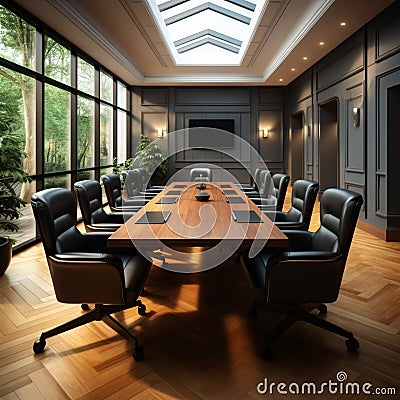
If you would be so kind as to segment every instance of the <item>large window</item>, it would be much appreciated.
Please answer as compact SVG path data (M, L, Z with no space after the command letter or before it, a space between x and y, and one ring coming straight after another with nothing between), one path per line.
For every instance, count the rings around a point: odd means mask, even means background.
M101 104L100 109L100 164L101 166L112 164L113 160L113 110L110 106Z
M78 169L90 168L95 166L95 161L94 142L95 138L94 121L94 115L95 105L93 100L79 96L77 104L77 133L78 137L77 142L77 165Z
M70 84L71 70L71 52L51 38L45 35L45 74L49 77L63 83L68 85Z
M111 76L101 71L100 74L100 98L105 101L112 103L113 99L113 80Z
M44 188L57 187L73 188L74 181L84 179L100 179L101 174L111 172L113 163L117 160L121 162L131 155L128 152L129 122L132 118L128 101L130 92L125 83L106 70L102 66L28 14L19 15L12 10L0 5L0 136L12 135L20 149L26 154L21 161L21 166L33 180L30 184L19 185L17 192L27 203L27 207L22 209L22 217L18 222L20 229L18 233L9 235L17 240L16 246L36 237L35 226L30 205L30 200L33 193Z
M118 148L117 157L117 163L121 163L126 160L127 156L127 116L126 112L119 110L118 109L117 132L117 150Z
M46 84L44 94L45 101L44 102L44 173L65 171L71 169L70 157L71 153L70 144L71 140L70 129L70 93L66 91L48 84Z
M36 43L35 38L36 32L35 28L24 20L18 17L6 8L0 5L0 57L6 59L24 67L31 69L35 69L36 63L35 55L36 53Z
M95 81L95 69L93 65L87 62L80 58L78 58L77 65L77 85L78 89L82 91L91 95L94 95Z

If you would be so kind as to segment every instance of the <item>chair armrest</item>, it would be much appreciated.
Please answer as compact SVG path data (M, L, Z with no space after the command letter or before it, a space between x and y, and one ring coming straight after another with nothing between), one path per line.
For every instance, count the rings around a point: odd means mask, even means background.
M135 212L126 212L121 211L117 212L107 213L107 222L105 223L121 224L125 223L129 218L135 214Z
M108 233L110 234L118 229L123 224L103 223L95 223L93 224L87 225L85 226L87 231L90 232L99 232Z
M152 199L157 194L159 193L153 193L146 190L147 191L140 191L138 194L138 196L142 196L146 198Z
M151 196L155 195L159 193L163 190L164 190L164 188L160 188L153 187L145 189L145 190L141 193L148 194Z
M250 200L254 202L257 206L268 206L270 207L276 205L276 201L277 199L273 196L268 197L264 196L257 197L249 196Z
M250 191L244 191L245 194L249 197L251 197L258 198L262 196L263 195L258 192L259 191L252 190Z
M263 211L264 214L270 219L274 222L281 222L285 221L286 214L285 212L277 211Z
M293 251L306 251L311 249L312 239L314 234L313 232L296 230L284 230L285 235L288 237L289 241L288 251L292 252Z
M59 260L63 261L86 262L105 262L122 268L122 261L118 256L106 253L74 252L69 252L65 253L57 254L53 257Z
M110 210L114 213L115 212L119 212L125 214L123 215L131 214L132 216L143 207L141 206L137 206L121 205L123 206L118 206L114 207L110 206Z
M253 186L249 185L247 186L243 186L239 184L235 185L244 192L246 193L247 192L259 193L257 189Z
M277 204L276 199L271 200L273 201L269 200L266 204L259 204L257 205L260 210L264 212L273 212L277 210Z
M306 231L306 225L304 222L286 221L279 222L275 221L277 226L282 230L291 230Z
M84 248L86 253L99 253L101 252L108 253L107 243L109 236L113 233L110 231L105 232L89 232L82 234L82 239L83 241L82 248Z
M275 255L269 259L266 267L265 285L266 291L267 302L276 303L294 303L302 304L306 303L333 302L337 299L339 292L341 280L346 260L345 256L331 252L311 251L309 252L286 252Z
M107 304L124 304L126 295L125 292L125 280L122 260L117 256L99 253L92 254L84 253L76 253L70 252L48 257L48 262L57 300L66 303L72 303L80 304L84 303Z

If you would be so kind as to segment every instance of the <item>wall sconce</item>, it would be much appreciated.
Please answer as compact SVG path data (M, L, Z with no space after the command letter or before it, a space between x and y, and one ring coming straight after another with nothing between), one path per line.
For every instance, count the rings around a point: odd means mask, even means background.
M157 137L159 138L163 138L164 136L167 132L166 130L162 128L158 128L157 131Z
M267 128L263 128L265 129L262 129L259 131L261 136L264 138L268 138L269 136L269 129Z
M360 126L360 108L356 107L353 107L352 111L353 119L353 123L354 127L356 127Z

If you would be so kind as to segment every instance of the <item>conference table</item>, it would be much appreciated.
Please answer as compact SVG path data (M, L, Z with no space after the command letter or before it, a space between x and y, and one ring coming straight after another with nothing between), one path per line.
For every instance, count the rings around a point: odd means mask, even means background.
M263 247L288 247L288 238L233 182L207 182L204 191L210 195L209 201L198 201L194 195L200 193L199 182L173 182L153 198L141 209L135 214L126 220L124 224L109 237L108 242L109 247L133 247L149 255L156 250L174 252L174 258L185 258L185 253L203 253L208 255L208 259L199 258L193 262L201 263L216 263L238 253L245 251L256 253ZM181 265L178 270L183 271Z

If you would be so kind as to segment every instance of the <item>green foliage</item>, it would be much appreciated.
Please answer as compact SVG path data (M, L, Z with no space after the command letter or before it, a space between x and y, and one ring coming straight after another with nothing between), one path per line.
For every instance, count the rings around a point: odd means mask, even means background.
M17 185L27 182L31 180L22 169L22 160L25 154L20 150L21 145L17 137L7 132L0 131L0 230L14 232L18 231L18 226L12 221L18 219L20 215L18 210L26 204L17 194L16 189Z
M70 104L70 96L68 92L51 85L45 85L45 92L45 172L52 172L63 171L69 169L70 128L69 116Z
M140 142L133 158L129 158L124 162L120 164L114 164L114 173L120 174L122 171L140 167L145 168L149 175L158 180L163 180L168 170L168 161L167 157L159 145L152 143L148 137L142 134L140 138Z
M6 8L0 5L0 30L1 56L12 61L32 69L35 65L35 38L36 32L35 28Z

